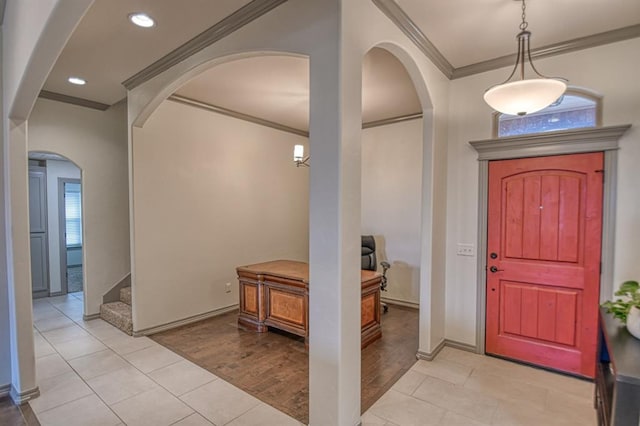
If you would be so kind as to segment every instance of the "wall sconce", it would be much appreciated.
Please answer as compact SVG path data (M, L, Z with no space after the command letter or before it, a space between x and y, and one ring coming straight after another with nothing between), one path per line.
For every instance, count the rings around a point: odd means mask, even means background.
M294 147L294 151L293 158L296 165L296 167L310 167L309 163L308 162L310 158L309 156L304 157L304 146L302 145L295 145Z

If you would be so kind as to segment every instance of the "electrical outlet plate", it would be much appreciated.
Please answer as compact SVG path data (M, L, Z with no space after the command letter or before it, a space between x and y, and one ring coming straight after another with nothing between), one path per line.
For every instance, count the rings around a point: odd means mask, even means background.
M230 293L231 291L231 283L226 283L225 286L225 291L226 293Z
M457 246L457 255L462 256L474 256L475 254L474 249L474 245L472 244L468 244L458 243Z

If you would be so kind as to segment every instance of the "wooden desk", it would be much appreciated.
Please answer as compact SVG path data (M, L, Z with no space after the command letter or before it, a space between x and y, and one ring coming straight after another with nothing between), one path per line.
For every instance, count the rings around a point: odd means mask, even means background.
M269 262L237 267L239 284L240 308L238 324L244 328L258 332L266 332L271 326L306 338L304 343L308 344L309 271L307 263L287 260L277 260ZM381 337L380 312L380 287L382 275L374 271L361 271L361 347L364 347Z

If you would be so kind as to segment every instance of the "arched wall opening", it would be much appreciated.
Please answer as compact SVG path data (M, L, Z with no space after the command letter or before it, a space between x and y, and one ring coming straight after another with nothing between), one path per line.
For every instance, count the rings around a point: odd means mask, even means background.
M378 47L390 52L402 62L415 85L424 119L418 120L421 142L420 153L420 179L417 202L420 210L418 214L420 223L416 229L420 246L418 263L422 266L405 272L413 282L412 288L396 299L404 299L415 305L420 305L419 294L430 294L431 269L430 264L431 241L430 230L433 219L430 214L432 176L433 170L431 166L433 145L432 139L433 133L431 101L423 79L413 60L407 52L398 45L390 43L380 43ZM211 59L193 66L184 74L177 76L153 96L146 96L147 104L138 109L138 115L130 115L130 122L133 123L131 139L133 145L144 138L146 124L160 104L171 102L166 100L179 88L195 77L217 66L234 61L240 61L247 58L256 57L285 55L300 58L305 56L297 54L273 51L249 52L245 51ZM162 324L144 321L135 327L140 332L146 329ZM133 169L132 173L133 179L132 196L136 196L135 182L137 173ZM133 261L133 274L135 279L137 262ZM136 220L132 216L132 230L134 233ZM421 336L424 341L422 347L430 340ZM132 151L132 158L137 159L136 153ZM132 199L131 205L137 205ZM406 293L411 294L407 300ZM425 324L429 319L421 321ZM306 145L308 141L301 141ZM435 302L437 310L439 304ZM134 234L133 241L137 239Z
M56 153L40 151L29 151L29 184L32 287L34 299L42 297L63 296L69 293L80 293L78 300L82 301L82 294L84 290L84 266L86 262L87 253L84 249L84 216L82 182L82 170L69 159ZM78 312L80 319L85 310L82 305L82 312ZM43 222L40 218L46 218Z
M151 112L144 112L144 125L135 127L131 143L133 187L133 222L135 244L133 284L137 314L136 333L145 334L174 326L176 321L215 315L234 308L238 299L235 267L279 258L308 261L308 175L305 169L296 169L291 161L293 144L307 144L306 137L278 133L279 142L262 133L260 144L247 146L240 151L234 152L252 132L253 124L243 130L237 127L235 141L232 133L225 135L219 132L239 118L220 117L220 109L195 98L208 88L199 81L206 74L220 78L219 69L256 58L274 56L274 52L245 53L193 67L201 73L189 73L188 82L181 77L161 92L165 99ZM411 154L416 161L411 170L411 230L403 230L393 238L396 250L411 251L409 261L404 254L394 255L398 275L409 281L406 292L411 299L403 301L411 306L419 306L420 267L422 239L421 235L423 138L423 120L410 122ZM253 197L245 197L255 203L248 206L235 205L238 192L259 187L260 182L250 179L260 158L260 181L287 169L291 172L281 179L278 191L270 197L264 190L262 195L274 202L277 196L289 195L289 201L279 200L287 206L286 212L270 216L282 218L298 210L283 226L265 220L270 206ZM387 194L370 186L373 204L384 204ZM411 233L411 248L397 247L404 233ZM237 190L225 199L218 197L231 182ZM262 215L250 219L248 213L253 207L263 209ZM410 349L409 360L415 360L418 333L416 320L416 344ZM272 246L277 240L281 254L274 255ZM163 230L163 244L158 246L158 230ZM416 110L422 113L422 103L415 98ZM288 249L283 240L297 240ZM242 240L246 231L250 234L250 242ZM268 152L258 151L264 145L270 145ZM224 186L214 190L218 179ZM294 83L291 92L297 92L298 85ZM222 159L229 163L215 167ZM228 294L225 287L228 282L231 288ZM197 229L197 233L189 230L190 225ZM403 219L389 217L392 222ZM171 302L172 310L165 309ZM404 300L396 298L396 304Z
M379 256L391 262L391 268L388 273L388 289L382 296L393 303L419 307L420 281L422 170L423 149L422 122L422 107L412 82L402 63L388 50L374 47L364 56L363 75L362 195L362 234L374 234L379 240Z
M394 358L394 365L401 365L408 370L414 365L419 343L419 311L420 307L422 234L423 147L424 143L423 132L422 105L412 81L404 65L389 50L379 47L373 47L364 55L362 71L363 124L362 137L361 227L363 235L373 235L379 272L383 271L382 261L391 265L386 274L387 279L385 291L381 292L382 307L381 320L382 336L379 348L385 348L394 339L393 352L387 355ZM365 378L374 374L367 362L369 350L365 348L362 354L362 395L370 395L375 387ZM363 411L367 410L374 402L362 397ZM387 386L392 386L394 381L390 381Z
M443 162L437 160L446 150L437 141L442 135L437 125L432 97L438 95L430 92L426 83L425 70L420 68L420 63L403 45L386 41L369 46L387 50L399 60L409 75L419 101L422 115L421 124L421 149L420 216L420 232L419 292L419 308L420 306L418 357L430 359L437 353L444 340L444 301L445 291L444 286L445 278L442 268L433 268L433 265L444 261L444 227L440 226L434 228L433 223L444 223L446 216L443 209L437 207L445 199L446 184L442 179Z
M84 235L83 240L84 262L83 261L85 315L90 319L99 314L104 295L118 283L127 278L130 272L129 233L128 176L126 134L126 104L120 102L103 112L46 99L38 99L28 121L28 150L55 153L71 160L82 170Z

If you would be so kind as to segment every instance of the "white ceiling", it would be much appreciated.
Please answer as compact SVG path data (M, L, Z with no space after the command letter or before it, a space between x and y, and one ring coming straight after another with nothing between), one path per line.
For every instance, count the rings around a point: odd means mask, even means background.
M124 98L127 93L121 83L249 2L249 0L96 0L70 39L44 86L44 90L111 105ZM308 63L306 59L291 57L257 57L219 65L190 82L178 91L180 95L300 129L306 129L308 117ZM521 17L521 2L512 0L395 0L455 68L514 53L515 39ZM530 0L527 4L527 18L532 34L532 48L548 45L640 23L640 0ZM365 122L394 117L419 111L419 105L406 71L394 57L381 50L373 50L365 59L363 67L363 116ZM141 10L154 17L158 24L153 29L142 29L129 24L127 14ZM70 74L86 78L87 84L81 87L71 85L65 81Z
M177 95L257 117L301 130L308 130L309 104L309 62L307 58L288 56L260 56L233 61L216 66L195 78L176 91ZM363 65L363 123L406 115L421 111L420 104L410 78L402 64L392 55L385 50L374 47L365 57Z
M428 38L455 68L464 66L514 53L517 49L516 38L521 20L521 1L506 0L395 0L411 18ZM526 17L529 24L528 29L532 34L530 47L535 48L616 29L640 23L640 0L531 0L526 2Z
M96 0L76 29L51 72L45 85L44 90L82 98L111 105L126 97L126 89L122 86L122 82L202 32L250 1L248 0L190 0L186 1L166 0ZM157 25L149 30L132 25L127 18L130 13L143 11L156 19ZM87 80L87 85L80 87L69 84L66 79L72 75L81 77Z

